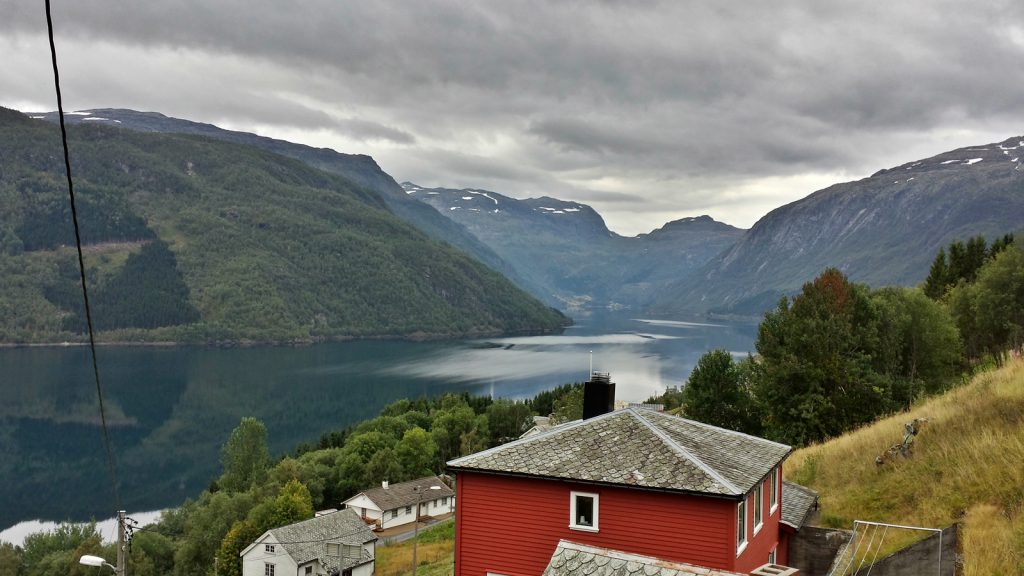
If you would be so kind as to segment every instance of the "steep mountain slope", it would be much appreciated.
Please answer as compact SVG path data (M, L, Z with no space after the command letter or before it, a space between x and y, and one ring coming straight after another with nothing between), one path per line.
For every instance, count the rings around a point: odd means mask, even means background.
M379 195L389 209L397 216L433 238L444 241L464 251L516 281L512 268L462 227L429 207L408 197L391 176L384 172L370 156L359 154L347 154L324 148L317 148L243 132L226 130L213 125L170 117L154 112L143 112L125 109L93 109L66 114L66 122L76 124L94 124L115 126L143 132L191 134L248 145L302 161L316 168L339 175ZM32 118L58 122L57 112L31 113Z
M834 185L769 213L756 223L735 246L707 264L705 268L658 297L653 309L663 313L707 311L751 315L757 315L776 304L780 295L793 292L828 266L836 266L855 281L874 285L913 285L923 280L938 249L951 241L981 234L991 238L1024 228L1024 138L1015 137L999 143L950 151L927 159L884 170L862 180Z
M461 252L431 239L389 213L379 196L344 179L295 160L249 147L195 136L151 134L98 125L68 127L82 229L96 304L106 303L107 339L232 340L286 340L322 337L448 335L558 328L566 319L510 284L505 278ZM58 131L51 124L0 108L0 286L0 335L6 341L49 341L75 338L82 326L75 285L77 279ZM144 292L146 281L159 277L165 290Z
M641 307L653 292L683 278L733 243L743 232L705 216L672 222L651 233L630 238L620 236L609 231L600 215L587 205L546 197L518 200L494 192L472 189L424 188L407 182L402 185L410 195L432 205L441 213L461 224L513 266L529 287L549 302L568 308L587 305Z

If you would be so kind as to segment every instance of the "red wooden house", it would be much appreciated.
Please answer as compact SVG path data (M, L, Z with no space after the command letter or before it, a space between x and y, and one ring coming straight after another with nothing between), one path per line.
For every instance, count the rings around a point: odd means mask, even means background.
M456 474L459 506L456 512L455 576L538 576L543 573L561 540L716 569L747 573L767 563L786 563L786 550L779 546L782 509L781 465L792 448L775 442L642 408L632 408L598 415L449 462L448 469ZM588 389L584 406L593 405Z

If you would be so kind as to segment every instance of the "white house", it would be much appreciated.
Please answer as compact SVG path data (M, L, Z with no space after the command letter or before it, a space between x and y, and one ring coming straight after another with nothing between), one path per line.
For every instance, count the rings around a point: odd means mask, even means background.
M311 519L267 531L240 553L242 564L242 576L373 576L375 567L375 547L377 538L356 512L349 510L320 513Z
M436 518L443 518L453 513L455 509L455 493L441 480L436 475L396 484L390 484L385 480L380 487L364 491L346 500L341 504L348 510L354 510L366 523L371 523L378 529L388 529L412 523L415 519ZM418 503L419 507L418 513L413 513Z

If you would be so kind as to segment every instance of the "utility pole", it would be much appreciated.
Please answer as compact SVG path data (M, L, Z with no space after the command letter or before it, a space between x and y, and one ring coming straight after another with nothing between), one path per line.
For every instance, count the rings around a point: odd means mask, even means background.
M124 510L118 511L117 524L117 557L115 569L116 576L126 576L126 561L125 554L126 546L125 539L126 531L125 520L126 514Z
M414 519L413 553L413 565L412 576L416 576L418 562L417 561L417 554L418 532L420 505L422 498L422 487L418 485L414 487L414 491L417 495L417 502L415 510Z

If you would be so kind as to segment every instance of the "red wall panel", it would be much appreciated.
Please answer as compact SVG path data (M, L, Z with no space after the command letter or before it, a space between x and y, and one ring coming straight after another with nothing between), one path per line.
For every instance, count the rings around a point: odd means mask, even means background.
M458 477L456 576L483 576L488 572L517 576L537 576L542 573L560 539L715 568L734 569L738 562L746 565L766 554L777 541L778 510L770 519L766 515L764 527L738 559L735 552L735 501L731 500L612 487L601 487L557 481L461 472ZM570 492L574 490L599 494L599 533L569 529Z
M779 521L781 517L781 467L780 465L777 497L778 501L777 507L773 513L770 507L770 477L763 480L763 525L756 535L753 534L754 510L753 502L754 494L753 490L748 494L747 509L747 517L748 545L736 560L733 570L740 572L749 572L767 563L770 551L779 544ZM776 562L781 564L785 559L782 550L778 550Z

